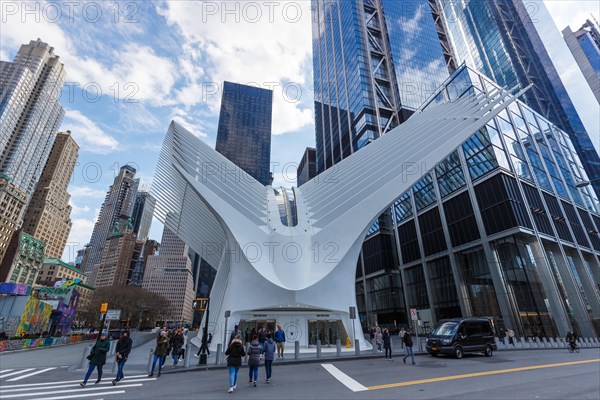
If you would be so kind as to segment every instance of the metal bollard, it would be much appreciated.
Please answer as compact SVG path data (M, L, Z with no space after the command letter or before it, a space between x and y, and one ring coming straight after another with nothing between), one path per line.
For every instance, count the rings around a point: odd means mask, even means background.
M360 355L360 343L359 339L355 339L355 355Z
M341 355L341 341L339 338L336 342L336 352L338 357L342 356Z
M116 372L118 364L118 362L115 356L114 359L114 363L113 363L111 371L114 373L115 372Z
M371 343L372 345L372 350L373 354L377 354L378 352L378 350L376 344L376 339L372 339Z
M322 345L321 340L317 340L316 355L317 358L321 358Z
M152 366L153 356L154 349L152 347L150 350L148 362L147 367L147 372L150 373L151 371ZM159 360L158 360L159 362L161 361Z
M218 345L217 343L217 349L216 351L215 364L220 366L222 358L223 354L223 350L222 348L223 346L220 342Z
M295 353L294 357L297 361L299 358L300 349L300 345L299 341L296 341L294 342L295 346Z
M184 368L189 368L190 364L191 350L191 343L188 342L186 346L184 360Z
M86 346L83 353L82 358L80 365L80 369L85 369L87 366L89 361L87 360L87 356L90 354L91 350L93 347L93 345L88 345L90 346Z

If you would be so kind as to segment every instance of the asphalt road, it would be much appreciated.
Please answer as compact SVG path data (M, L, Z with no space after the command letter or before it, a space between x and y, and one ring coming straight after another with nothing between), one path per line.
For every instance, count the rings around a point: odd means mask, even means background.
M73 399L103 399L107 400L134 399L267 399L433 399L545 399L600 400L600 349L582 349L578 355L562 350L511 351L497 352L490 359L479 355L467 356L461 360L443 357L416 356L416 365L404 364L398 355L393 361L386 361L383 357L357 360L337 360L287 365L274 364L272 383L266 385L263 366L259 372L258 387L248 386L248 369L243 367L240 371L238 387L233 394L228 394L228 373L226 369L172 373L171 362L167 361L165 372L160 378L148 378L136 364L125 368L126 379L114 387L110 382L114 375L107 366L103 380L99 385L94 385L96 372L84 390L77 383L82 379L83 371L64 368L46 370L33 367L24 373L22 367L11 367L4 362L0 363L0 399L41 399L50 400Z

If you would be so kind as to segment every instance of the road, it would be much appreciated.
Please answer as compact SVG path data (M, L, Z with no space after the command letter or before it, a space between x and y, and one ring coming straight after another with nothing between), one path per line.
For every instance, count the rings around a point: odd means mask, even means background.
M85 389L78 387L84 371L57 367L50 370L30 366L26 368L7 365L4 357L0 357L0 399L43 399L47 400L82 399L128 400L133 399L229 399L233 398L248 399L404 399L553 399L600 400L600 349L582 349L578 355L562 350L498 351L491 359L478 355L466 356L461 360L444 357L416 356L416 365L404 364L399 356L392 361L386 361L383 357L354 360L334 360L311 363L280 365L274 362L272 383L265 384L264 367L260 369L258 387L248 386L248 368L241 368L238 389L232 394L227 393L228 372L224 369L174 373L171 360L167 361L163 375L159 378L147 378L141 364L133 363L126 371L126 379L114 387L110 382L114 375L107 365L102 383L94 386L95 373Z

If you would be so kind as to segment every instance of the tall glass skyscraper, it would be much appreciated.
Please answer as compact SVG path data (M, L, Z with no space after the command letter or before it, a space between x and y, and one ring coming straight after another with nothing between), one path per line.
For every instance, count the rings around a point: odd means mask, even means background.
M519 85L523 87L533 84L532 88L523 97L525 103L557 125L571 136L572 141L588 175L594 177L600 176L600 158L556 70L536 29L536 24L554 23L540 19L534 23L528 13L526 4L521 0L497 0L491 1L467 0L459 2L436 0L443 16L448 35L452 44L455 58L459 62L464 62L476 68L502 86L509 88ZM594 185L596 193L600 194L600 182ZM538 13L535 18L542 18L546 14ZM538 6L543 7L540 1Z
M216 150L264 185L270 185L270 157L271 135L273 92L270 90L228 82L224 82L216 145Z
M599 103L600 103L600 33L596 25L587 19L580 29L574 32L567 26L562 32L565 40L584 76Z
M414 2L402 2L394 0L364 0L354 1L332 0L312 0L313 26L313 54L317 167L319 173L381 136L408 118L412 113L449 74L455 69L443 31L436 28L440 21L435 2L424 1Z

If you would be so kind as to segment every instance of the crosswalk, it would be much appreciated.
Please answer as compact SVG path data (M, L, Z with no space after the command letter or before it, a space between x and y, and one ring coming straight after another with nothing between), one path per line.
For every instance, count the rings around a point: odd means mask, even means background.
M0 370L0 399L33 400L31 399L50 400L77 399L100 399L109 396L125 394L128 388L129 390L141 387L146 382L153 381L157 378L148 378L147 375L133 375L127 377L115 386L112 385L112 375L106 378L98 384L89 383L85 388L80 387L81 379L77 380L28 383L21 383L12 384L12 382L38 375L56 369L56 367L46 368L6 369Z

